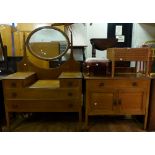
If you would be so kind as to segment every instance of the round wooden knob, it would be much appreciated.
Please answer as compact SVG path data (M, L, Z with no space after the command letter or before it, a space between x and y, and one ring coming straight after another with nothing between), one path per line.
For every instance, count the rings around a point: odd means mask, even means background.
M133 82L132 85L133 86L137 86L137 82Z
M68 82L68 86L70 87L74 85L73 84L72 82Z
M100 84L99 82L99 87L105 86L103 85L105 84L101 82Z
M14 104L13 103L12 108L18 108L18 105Z
M70 92L69 91L68 96L73 96L72 92Z
M73 108L73 104L69 103L71 104L68 104L69 108Z
M11 85L11 87L16 87L17 86L15 82L12 82Z

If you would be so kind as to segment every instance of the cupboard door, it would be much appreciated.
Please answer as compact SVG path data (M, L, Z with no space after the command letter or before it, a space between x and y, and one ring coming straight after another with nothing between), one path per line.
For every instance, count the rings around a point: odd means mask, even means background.
M100 92L91 92L90 103L90 112L92 112L94 114L112 114L114 109L115 109L116 104L115 93L114 91L104 91Z
M130 90L131 89L127 90L120 90L118 93L118 101L117 105L118 104L120 109L120 113L125 114L133 114L137 115L138 114L145 114L145 109L146 97L146 93L142 90L134 90L136 89Z

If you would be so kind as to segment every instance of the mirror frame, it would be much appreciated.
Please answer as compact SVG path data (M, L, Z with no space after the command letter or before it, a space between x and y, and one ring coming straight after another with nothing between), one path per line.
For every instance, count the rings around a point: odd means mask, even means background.
M28 48L28 51L34 56L42 60L44 60L48 61L58 59L65 55L69 48L71 48L71 45L68 37L67 34L58 28L51 26L42 26L44 27L40 27L33 30L28 36L25 43L27 48ZM43 29L53 29L61 33L66 39L68 45L67 46L66 50L59 55L54 57L48 58L42 57L35 54L34 53L34 52L31 47L29 42L34 33L38 32L39 31Z

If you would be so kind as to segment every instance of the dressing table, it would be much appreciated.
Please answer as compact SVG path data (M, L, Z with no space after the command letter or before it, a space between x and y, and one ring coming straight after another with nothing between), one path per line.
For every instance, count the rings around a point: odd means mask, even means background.
M10 129L10 114L14 112L75 112L79 113L79 123L81 122L82 116L81 112L82 108L82 75L80 71L80 63L76 61L73 56L72 40L71 38L71 42L68 37L64 32L57 28L52 26L46 26L35 29L31 32L26 40L25 47L24 57L22 61L17 64L17 72L13 74L6 76L3 80L4 98L6 118L7 124L7 128ZM36 66L31 62L29 60L28 55L26 52L26 47L32 55L41 60L52 61L58 60L65 56L66 52L71 49L70 56L66 62L59 66L54 68L44 68Z

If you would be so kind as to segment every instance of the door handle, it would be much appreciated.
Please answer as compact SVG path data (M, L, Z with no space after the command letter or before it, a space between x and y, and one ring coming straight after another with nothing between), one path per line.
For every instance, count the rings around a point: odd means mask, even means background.
M133 82L132 85L133 86L137 86L137 82Z

